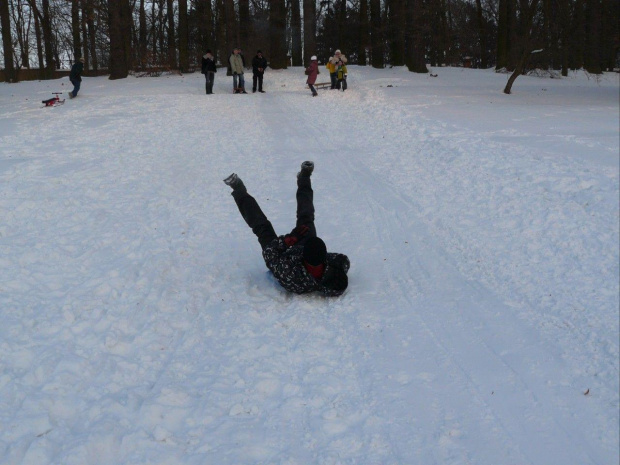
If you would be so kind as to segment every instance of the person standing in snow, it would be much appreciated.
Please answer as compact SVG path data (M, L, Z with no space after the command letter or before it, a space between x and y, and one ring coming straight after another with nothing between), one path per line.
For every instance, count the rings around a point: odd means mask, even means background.
M311 64L306 68L305 73L308 77L307 79L307 83L312 93L312 97L316 97L318 94L314 87L317 77L319 73L318 65L318 61L316 55L311 56Z
M342 54L339 49L335 51L335 55L329 59L328 66L329 64L331 82L332 86L331 89L335 89L340 90L342 81L338 77L338 72L340 68L346 64L348 60L347 60L346 56ZM346 87L346 81L345 84Z
M233 81L234 93L236 94L240 93L247 94L245 90L244 73L244 62L242 57L240 54L241 49L237 47L233 50L233 54L229 57L229 61L231 69L233 76Z
M216 65L211 50L207 50L205 55L203 56L202 61L201 73L205 75L206 85L206 95L213 94L214 75L217 71Z
M71 83L73 84L74 88L69 94L70 100L76 97L80 89L82 80L81 75L83 71L84 67L84 62L85 62L84 58L79 58L74 64L71 69L69 78Z
M347 68L345 64L341 61L336 67L337 83L337 88L338 90L342 89L343 93L347 88Z
M278 281L286 290L297 294L301 294L318 291L327 296L338 296L344 293L348 285L347 273L351 264L347 256L339 253L328 253L324 241L317 236L314 220L313 192L310 179L314 168L314 162L306 161L301 164L301 170L297 176L297 216L296 227L287 235L277 236L272 225L262 211L257 202L248 192L242 180L234 172L223 181L233 189L232 195L242 216L257 237L262 248L262 252L266 265Z
M260 93L264 93L263 86L263 77L265 69L267 66L267 60L263 56L261 50L258 50L256 56L252 59L253 77L253 86L252 90L254 94L257 90L257 83L258 85L258 90Z

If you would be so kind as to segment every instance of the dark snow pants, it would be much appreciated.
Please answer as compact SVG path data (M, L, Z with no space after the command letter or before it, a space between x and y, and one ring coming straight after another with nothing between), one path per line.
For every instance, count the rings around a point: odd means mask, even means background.
M263 74L253 74L253 91L254 93L257 89L257 83L258 85L258 91L262 93L263 87Z
M214 79L214 75L215 73L211 71L207 71L206 73L205 71L206 89L206 94L211 94L213 93Z
M233 191L233 197L244 220L252 230L257 237L260 244L263 249L277 237L277 236L271 223L267 218L254 198L245 191ZM296 193L297 207L297 216L296 227L302 225L308 226L309 230L303 238L297 244L302 244L310 238L316 236L316 229L314 223L314 217L313 192L310 177L304 176L300 176L297 181L298 188Z

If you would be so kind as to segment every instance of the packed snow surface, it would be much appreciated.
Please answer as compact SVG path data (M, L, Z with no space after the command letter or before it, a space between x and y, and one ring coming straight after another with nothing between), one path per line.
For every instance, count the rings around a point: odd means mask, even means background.
M265 73L265 94L232 95L232 79L218 71L214 95L206 96L202 74L123 79L84 78L79 97L55 108L42 108L41 100L71 89L68 79L0 85L0 464L7 465L213 464L350 465L551 465L618 464L619 455L619 75L590 76L580 72L561 79L519 76L510 95L502 94L508 76L491 71L443 68L419 76L401 68L381 70L350 66L347 92L322 90L312 99L301 68ZM296 174L303 160L315 160L314 182L317 230L331 250L351 257L350 286L341 298L287 294L267 272L254 236L242 219L222 179L236 171L282 235L294 227Z

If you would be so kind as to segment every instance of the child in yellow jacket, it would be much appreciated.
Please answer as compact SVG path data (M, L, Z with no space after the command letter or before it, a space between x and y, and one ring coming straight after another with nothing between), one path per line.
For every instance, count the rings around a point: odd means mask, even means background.
M334 63L332 63L332 59L330 58L327 63L326 67L330 73L331 85L330 89L334 89L336 88L337 78L336 67Z
M344 92L347 88L347 80L346 82L347 74L347 68L345 64L344 63L342 64L337 66L336 71L337 79L337 83L336 87L339 91L341 87Z

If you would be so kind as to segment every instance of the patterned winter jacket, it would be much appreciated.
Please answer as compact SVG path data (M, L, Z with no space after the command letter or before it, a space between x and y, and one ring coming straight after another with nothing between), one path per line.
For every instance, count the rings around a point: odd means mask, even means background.
M283 287L288 291L298 294L302 294L317 291L321 292L327 296L338 296L344 293L345 289L341 290L334 290L327 287L323 284L323 280L318 280L311 276L303 264L303 246L299 245L288 248L284 241L284 236L280 236L272 241L263 251L263 256L268 268L273 272L274 276ZM328 253L326 266L324 276L328 274L330 267L340 267L345 273L349 270L350 262L346 255L335 253Z

